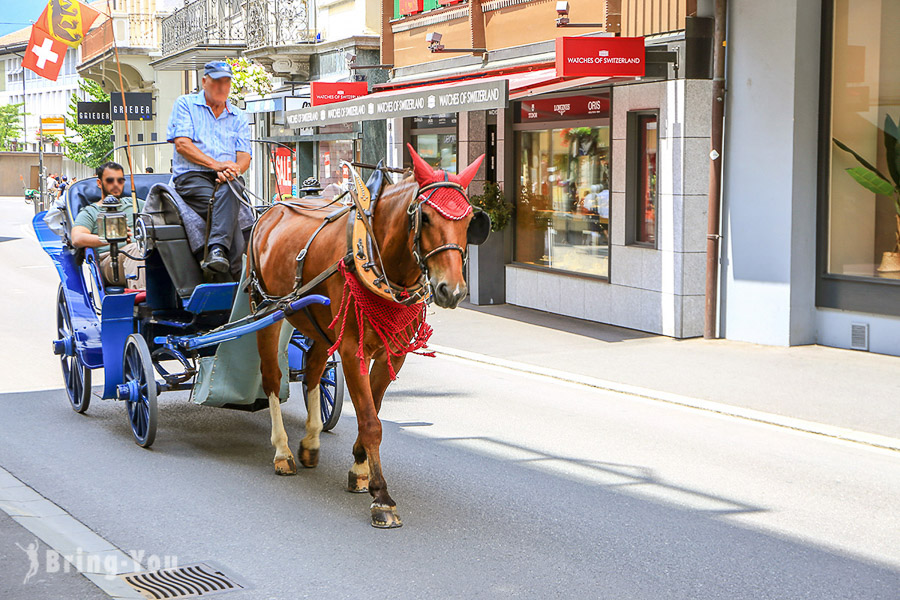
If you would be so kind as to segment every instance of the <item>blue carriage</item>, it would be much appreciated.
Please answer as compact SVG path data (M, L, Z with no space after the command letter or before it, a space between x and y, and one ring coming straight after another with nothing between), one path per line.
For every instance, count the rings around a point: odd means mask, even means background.
M60 277L56 315L58 336L53 342L53 352L60 357L65 386L72 409L81 414L88 409L92 395L92 372L102 369L103 383L99 398L124 401L135 443L147 448L154 442L157 426L157 396L164 391L188 390L194 404L253 411L268 407L268 401L261 389L255 335L247 335L281 321L282 325L281 369L283 376L280 397L283 401L289 396L289 381L304 381L305 356L313 342L292 329L284 317L315 303L328 304L325 296L309 295L252 312L247 295L238 281L205 281L196 251L192 249L178 197L169 186L169 174L135 174L134 183L138 198L154 198L134 220L134 237L144 261L146 289L111 286L104 281L95 250L80 250L73 247L69 234L77 213L90 203L101 200L96 178L82 179L68 188L59 207L61 217L53 231L45 221L45 212L36 215L32 225L43 248L52 259ZM333 429L340 415L344 392L343 372L336 353L319 381L323 430ZM255 214L267 208L248 205L244 207ZM126 182L125 201L131 196L130 184Z

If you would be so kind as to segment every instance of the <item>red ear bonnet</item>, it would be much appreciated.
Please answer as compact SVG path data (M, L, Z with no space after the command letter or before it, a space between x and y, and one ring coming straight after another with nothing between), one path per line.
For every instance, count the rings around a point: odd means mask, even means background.
M435 169L417 154L412 146L407 144L412 158L415 178L420 187L424 187L430 184L445 181L456 183L466 189L475 176L485 156L481 155L458 175ZM423 201L436 210L444 217L451 220L461 220L471 213L472 209L466 197L457 190L450 187L440 187L425 191L423 195Z

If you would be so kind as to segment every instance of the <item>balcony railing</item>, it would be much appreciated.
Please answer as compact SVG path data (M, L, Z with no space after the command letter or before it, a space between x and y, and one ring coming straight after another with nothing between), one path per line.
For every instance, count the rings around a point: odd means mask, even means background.
M107 20L98 27L88 32L84 37L81 47L82 62L86 62L101 54L111 47L114 39L113 34L112 20Z
M86 34L82 46L82 62L86 62L102 54L112 48L115 34L115 42L122 48L139 48L154 49L158 47L157 23L155 16L150 14L126 14L122 15L114 15L112 20L108 19L100 25Z
M310 43L315 41L315 32L309 28L309 0L247 0L247 23L253 23L253 27L248 29L247 46L249 50L265 47L276 47Z
M162 38L161 49L163 56L169 56L192 47L209 45L236 46L244 46L246 42L245 13L244 2L240 0L195 0L162 19Z

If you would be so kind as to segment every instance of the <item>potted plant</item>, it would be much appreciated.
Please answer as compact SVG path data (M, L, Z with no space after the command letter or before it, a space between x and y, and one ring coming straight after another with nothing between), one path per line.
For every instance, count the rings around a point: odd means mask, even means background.
M893 120L890 115L885 115L884 142L889 176L885 175L856 152L835 138L834 142L841 149L851 154L862 166L846 169L849 175L863 187L876 194L890 196L894 202L896 226L896 241L891 251L884 252L881 263L877 270L881 272L889 272L900 271L900 140L900 128Z
M486 242L479 246L470 246L469 275L468 279L471 302L478 305L505 303L505 271L506 241L503 233L511 220L513 209L510 203L506 201L500 185L494 182L486 181L481 194L471 195L469 199L472 205L485 211L491 218L491 234Z

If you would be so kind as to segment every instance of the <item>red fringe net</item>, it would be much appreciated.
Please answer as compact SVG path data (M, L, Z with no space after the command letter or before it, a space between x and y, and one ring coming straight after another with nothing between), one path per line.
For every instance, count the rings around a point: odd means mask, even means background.
M391 381L397 377L390 358L403 356L411 352L425 356L434 357L434 352L418 352L427 348L427 342L433 332L432 327L426 323L426 306L424 302L408 306L384 299L365 288L355 275L349 272L342 260L340 270L345 280L340 309L329 326L333 331L340 321L340 331L335 343L328 351L330 355L337 351L343 337L350 306L350 297L355 301L355 315L359 330L359 345L356 355L360 361L360 371L362 375L368 375L368 365L363 352L364 327L369 326L378 336L384 345L387 353L387 362Z

